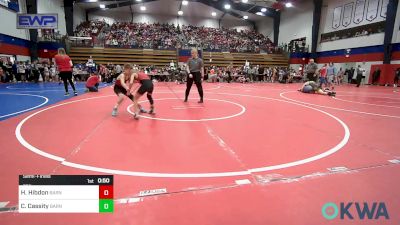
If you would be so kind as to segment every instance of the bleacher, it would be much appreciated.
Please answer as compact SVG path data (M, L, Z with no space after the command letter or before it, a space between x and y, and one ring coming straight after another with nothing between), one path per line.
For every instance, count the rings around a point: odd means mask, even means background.
M172 60L177 61L177 55L176 51L170 50L160 50L138 49L129 49L107 48L92 48L72 47L70 51L69 55L74 63L86 63L90 55L97 64L105 64L109 63L114 64L121 64L130 63L142 66L153 65L158 67L168 65Z
M139 65L141 66L154 65L158 67L169 65L171 61L177 62L178 58L177 51L171 50L160 50L138 49L99 48L94 48L72 47L69 54L74 63L86 63L90 55L97 64L108 64L106 63L119 64L130 63ZM243 66L247 60L252 65L258 65L267 67L276 66L288 66L288 59L282 54L233 53L223 52L203 52L203 58L206 66L214 65L215 66L223 66L223 67L231 65L236 66Z

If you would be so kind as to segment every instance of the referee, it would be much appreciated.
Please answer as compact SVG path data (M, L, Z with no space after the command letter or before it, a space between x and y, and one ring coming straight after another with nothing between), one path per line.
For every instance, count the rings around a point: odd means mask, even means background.
M204 76L204 67L203 60L198 57L198 53L197 49L192 48L191 53L192 58L189 59L187 63L187 71L188 75L187 80L187 86L185 94L185 98L184 102L188 102L188 97L193 83L194 81L196 85L199 93L200 99L197 103L203 103L203 96L202 79Z
M308 81L315 81L315 83L317 79L317 75L316 74L318 69L318 65L313 61L315 60L311 58L305 69L305 73L306 71Z

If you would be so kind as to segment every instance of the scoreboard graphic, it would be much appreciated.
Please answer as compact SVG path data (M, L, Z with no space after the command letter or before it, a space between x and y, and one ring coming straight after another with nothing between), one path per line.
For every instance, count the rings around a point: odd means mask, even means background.
M22 213L113 213L114 209L113 179L113 175L19 175L19 212Z

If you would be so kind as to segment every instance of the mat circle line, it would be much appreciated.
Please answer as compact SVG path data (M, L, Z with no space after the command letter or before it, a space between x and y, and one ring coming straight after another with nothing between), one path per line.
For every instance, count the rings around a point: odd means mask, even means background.
M63 158L46 152L33 146L24 139L21 133L22 127L26 121L38 114L53 108L78 102L101 98L110 97L116 95L108 95L82 99L66 102L48 107L32 114L23 119L16 127L15 134L18 141L29 150L44 157L60 162L62 165L74 168L90 171L120 175L144 177L183 178L194 178L217 177L226 177L250 175L251 173L262 172L292 167L312 162L326 157L335 153L344 147L350 139L350 131L347 125L342 120L331 114L322 110L306 105L280 99L258 96L240 94L222 93L213 93L213 94L238 96L272 100L296 105L314 110L320 112L337 121L342 127L344 131L344 135L342 139L338 144L326 151L317 155L307 158L291 162L275 165L255 168L247 169L249 170L237 171L200 173L167 173L147 172L120 170L90 166L71 162L70 162Z
M49 99L43 96L39 95L24 94L18 93L0 93L0 94L7 95L12 95L29 96L43 98L44 100L43 102L38 105L35 106L27 109L25 109L15 112L4 115L0 115L0 118L2 118L18 114L35 109L40 107L46 104L49 100Z

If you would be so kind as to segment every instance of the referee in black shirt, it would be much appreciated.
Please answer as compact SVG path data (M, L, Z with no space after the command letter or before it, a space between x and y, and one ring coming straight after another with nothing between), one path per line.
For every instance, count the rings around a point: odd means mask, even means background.
M203 103L203 96L202 79L204 76L204 66L203 61L202 59L198 57L198 53L197 49L193 49L192 48L191 53L192 58L189 59L187 63L187 71L188 75L187 80L187 86L185 94L185 98L184 102L188 102L188 97L193 83L194 81L196 85L199 93L200 99L198 103Z

